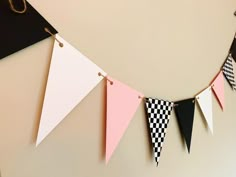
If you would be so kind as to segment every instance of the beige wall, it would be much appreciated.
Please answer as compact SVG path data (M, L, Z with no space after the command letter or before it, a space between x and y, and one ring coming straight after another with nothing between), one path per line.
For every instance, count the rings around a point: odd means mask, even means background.
M188 155L180 135L175 115L172 115L158 169L153 161L146 120L143 105L141 105L131 123L108 165L106 166L104 160L105 125L104 82L100 83L43 142L39 147L35 148L36 135L39 122L45 87L49 66L53 40L48 39L0 61L0 167L3 177L147 177L220 177L224 176L235 177L236 143L235 139L236 131L236 95L225 82L226 104L226 110L222 112L214 98L213 102L214 118L214 137L208 132L198 108L196 109L192 142L191 155ZM70 0L66 1L30 0L36 9L55 26L63 37L111 75L149 96L172 100L173 101L191 97L206 86L217 73L226 56L235 31L236 17L232 16L236 6L236 0L181 0L175 1L165 0Z

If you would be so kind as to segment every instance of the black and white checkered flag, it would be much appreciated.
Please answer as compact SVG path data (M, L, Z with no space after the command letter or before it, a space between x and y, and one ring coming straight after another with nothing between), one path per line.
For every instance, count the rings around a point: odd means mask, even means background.
M236 92L236 85L234 71L233 63L233 59L231 55L232 54L229 54L222 68L223 72L224 75L231 86Z
M152 142L155 160L156 160L158 166L158 164L162 148L164 141L165 136L171 113L173 107L173 103L168 101L165 101L157 99L150 98L146 98L146 109L149 123L150 131Z

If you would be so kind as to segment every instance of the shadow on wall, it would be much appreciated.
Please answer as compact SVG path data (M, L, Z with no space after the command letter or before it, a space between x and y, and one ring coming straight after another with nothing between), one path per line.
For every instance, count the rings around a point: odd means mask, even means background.
M107 102L107 89L106 84L108 84L104 81L102 81L106 83L105 84L101 83L103 84L103 96L104 94L103 98L105 99L102 100L102 104L100 105L104 105L103 109L102 118L101 125L102 123L102 132L101 139L103 139L99 142L101 142L101 160L105 160L106 152L106 115L107 109L106 111L107 105L106 106Z
M37 140L38 133L40 122L42 110L43 107L44 97L46 91L46 87L49 74L50 67L51 63L51 59L50 59L45 67L45 70L43 74L43 80L40 82L42 83L41 86L40 91L41 89L41 93L39 93L38 98L37 106L38 105L39 105L35 117L39 119L36 119L34 126L32 135L32 139L31 143L35 145ZM50 58L52 58L52 52L50 55ZM52 43L52 48L54 44L55 43ZM1 174L0 176L1 177Z

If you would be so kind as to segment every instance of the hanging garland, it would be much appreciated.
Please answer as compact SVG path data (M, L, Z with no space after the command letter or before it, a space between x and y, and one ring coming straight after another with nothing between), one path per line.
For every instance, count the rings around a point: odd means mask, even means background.
M234 60L230 51L222 67L210 85L205 89L193 98L173 102L149 97L149 98L144 97L143 94L131 88L125 84L109 76L105 72L58 35L54 38L64 44L62 48L58 43L54 44L53 52L43 107L36 145L39 145L44 139L69 113L104 77L107 82L107 104L106 147L106 162L107 164L119 143L140 103L144 98L148 121L150 129L150 134L153 147L155 161L158 164L168 125L173 108L176 114L181 132L185 140L189 152L190 152L191 140L194 118L195 102L197 101L200 108L205 118L211 132L213 133L212 98L212 91L219 102L219 104L224 110L224 76L234 91L236 88L233 65ZM61 99L59 95L66 95L67 98ZM55 103L60 103L55 111ZM65 85L69 86L68 90L63 87ZM125 104L123 100L126 100Z
M147 116L155 161L159 163L161 152L171 115L174 109L182 135L185 140L188 151L190 154L195 105L196 101L205 118L210 130L213 134L212 96L214 94L220 106L223 110L225 106L224 89L224 76L234 91L236 91L236 84L233 64L236 60L236 39L234 39L226 59L222 67L213 80L206 88L194 97L174 102L155 98L148 97L123 83L109 76L100 68L61 37L59 35L55 35L57 32L29 3L23 0L23 9L19 11L12 0L8 0L9 4L4 1L0 1L0 11L6 12L4 17L0 16L1 21L15 17L16 22L20 21L22 25L17 27L22 37L15 38L16 33L11 30L12 38L9 39L9 36L3 37L3 45L9 41L15 41L9 46L4 47L0 45L3 49L0 53L0 59L9 55L44 39L52 35L55 40L46 89L38 133L36 144L38 146L47 136L71 111L80 102L90 93L97 84L105 78L107 82L107 105L106 146L106 164L109 161L131 121L142 100L144 99ZM5 30L16 29L15 25L9 23ZM10 5L11 12L6 11L6 7ZM23 15L22 18L17 18L14 14ZM35 25L27 25L30 22Z

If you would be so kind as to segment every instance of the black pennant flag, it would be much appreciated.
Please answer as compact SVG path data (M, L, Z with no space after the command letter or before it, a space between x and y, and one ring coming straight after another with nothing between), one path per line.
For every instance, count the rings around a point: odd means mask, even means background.
M171 113L173 105L173 103L172 102L156 99L150 98L146 98L146 104L145 102L148 119L153 148L155 160L156 160L158 166L158 163L160 158L162 147L164 142L165 136L167 129Z
M231 45L229 53L231 53L232 57L236 63L236 33L233 41Z
M57 32L28 2L26 4L27 9L25 13L21 14L11 11L9 0L0 0L0 20L1 24L0 31L1 38L0 47L0 59L1 59L20 50L25 48L38 42L50 36L47 32L45 32L44 28L48 28L52 34L56 34ZM24 9L23 0L17 1L12 1L15 9L20 10Z
M175 113L177 117L181 133L185 140L188 150L189 154L190 153L191 139L192 135L192 131L194 119L195 101L195 99L193 98L184 100L176 102L174 107Z

